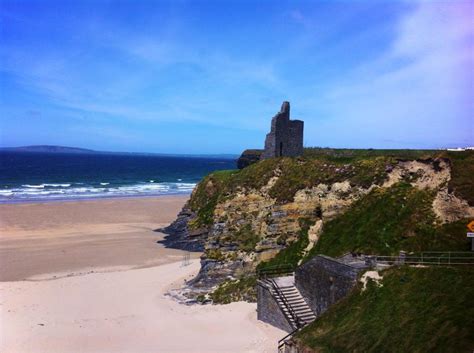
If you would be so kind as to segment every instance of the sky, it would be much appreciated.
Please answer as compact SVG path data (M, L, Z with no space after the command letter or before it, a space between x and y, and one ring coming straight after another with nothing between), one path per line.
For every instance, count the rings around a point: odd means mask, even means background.
M358 1L224 1L142 1L68 0L14 1L0 0L0 147L45 144L71 146L111 151L178 153L239 153L247 148L262 148L272 119L285 99L291 103L291 118L305 121L304 145L341 148L439 148L474 145L474 1Z

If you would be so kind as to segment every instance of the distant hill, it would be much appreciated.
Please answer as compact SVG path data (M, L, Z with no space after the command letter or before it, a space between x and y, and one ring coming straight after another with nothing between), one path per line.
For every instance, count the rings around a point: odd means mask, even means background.
M79 148L75 147L70 147L50 145L34 145L30 146L12 147L4 148L0 150L7 151L30 152L34 152L63 153L101 153L90 149Z
M230 159L237 159L239 155L229 154L171 154L159 153L137 152L120 152L100 151L88 149L73 147L50 145L33 145L32 146L10 147L0 148L0 151L27 152L47 153L92 154L105 154L128 155L147 155L152 156L175 157L205 158Z

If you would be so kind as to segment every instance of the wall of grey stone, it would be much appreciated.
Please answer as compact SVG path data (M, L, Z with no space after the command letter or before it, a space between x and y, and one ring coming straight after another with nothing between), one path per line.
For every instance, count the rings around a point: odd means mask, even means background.
M304 122L299 120L290 120L289 123L287 142L288 147L286 152L288 156L299 156L303 154L303 140Z
M275 151L276 141L275 130L276 132L276 117L272 119L271 131L266 135L264 150L264 151L261 156L261 159L271 158L276 157Z
M280 112L275 115L272 119L271 126L271 131L267 134L265 142L265 148L261 157L262 159L283 156L287 156L291 157L298 156L303 154L303 135L304 125L303 121L297 120L290 120L290 107L289 102L283 102Z
M279 328L287 332L293 331L292 327L285 317L278 304L271 294L268 288L263 287L262 285L258 284L257 287L257 319L265 322L271 325Z
M295 272L295 285L315 313L317 317L327 310L330 306L346 296L357 283L358 274L364 268L356 268L338 261L330 257L318 255L298 268Z

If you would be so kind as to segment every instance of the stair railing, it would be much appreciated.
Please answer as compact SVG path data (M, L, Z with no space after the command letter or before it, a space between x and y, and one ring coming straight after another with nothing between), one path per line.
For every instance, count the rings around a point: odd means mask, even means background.
M298 316L289 303L283 292L281 290L275 280L270 278L268 280L272 285L273 288L282 301L284 305L287 309L289 314L293 320L296 326L296 328L299 328L303 326L305 324L303 324ZM287 319L291 319L289 318L287 317Z
M428 252L423 252L420 254L412 254L401 256L402 255L388 256L374 255L373 257L376 263L391 265L425 265L429 266L434 265L443 266L464 265L462 266L474 265L474 252L453 252L449 251L443 252L430 251Z
M278 352L280 353L284 353L284 349L287 344L289 339L293 337L296 333L300 331L303 327L300 327L295 329L291 332L278 341Z
M294 266L293 266L289 264L280 264L282 265L278 265L257 269L256 273L258 278L264 278L277 276L292 275L294 272Z

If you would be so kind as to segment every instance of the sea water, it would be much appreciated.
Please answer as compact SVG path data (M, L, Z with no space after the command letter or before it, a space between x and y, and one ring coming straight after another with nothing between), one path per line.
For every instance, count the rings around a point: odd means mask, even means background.
M0 155L0 203L58 200L65 200L119 197L167 195L176 194L189 194L200 180L209 173L216 170L235 169L236 161L231 158L185 157L165 156L149 154L84 154L13 152L2 151Z

